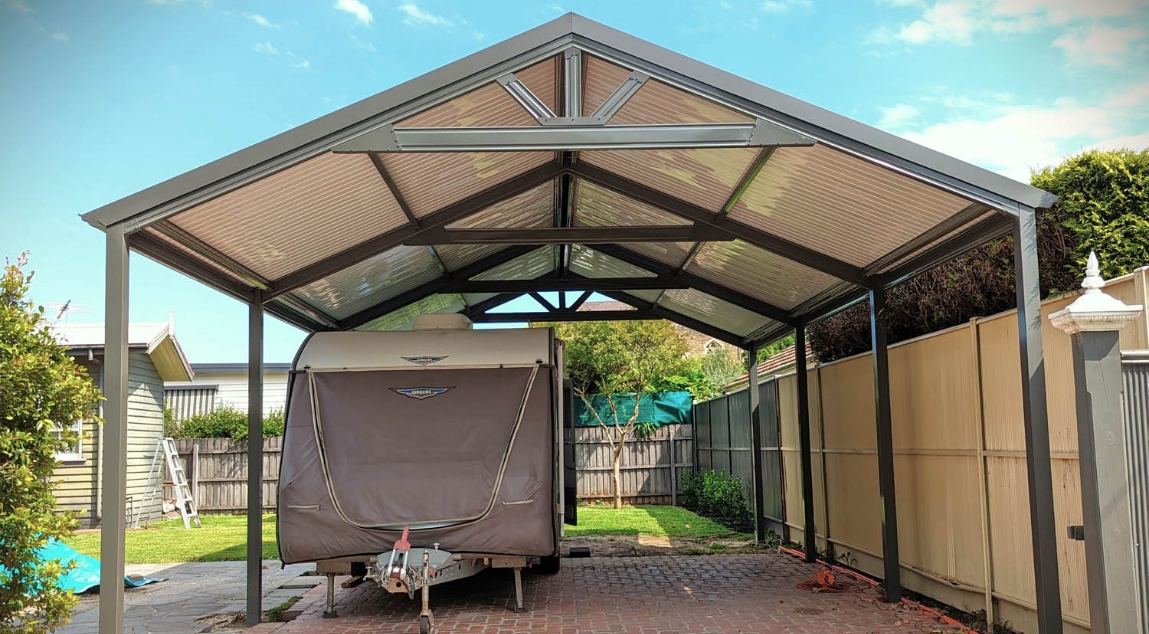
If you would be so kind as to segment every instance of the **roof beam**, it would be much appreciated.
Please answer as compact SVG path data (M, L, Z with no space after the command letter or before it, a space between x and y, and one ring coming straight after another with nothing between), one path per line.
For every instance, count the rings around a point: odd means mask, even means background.
M814 269L860 286L869 287L869 281L860 268L774 235L724 217L717 217L710 211L600 168L581 162L570 169L574 174L619 193L654 206L673 214L720 230L738 239Z
M947 239L926 252L914 257L878 278L885 288L889 288L909 279L938 265L961 255L989 241L1007 234L1011 231L1016 219L1004 214L995 214L989 218Z
M641 149L686 149L736 147L811 146L815 140L758 118L755 122L741 123L635 125L604 126L599 124L583 125L547 125L536 127L501 127L399 128L388 124L335 146L334 153L383 152L575 151L580 150Z
M883 269L902 258L926 246L988 213L1001 213L981 203L974 203L970 204L962 210L870 264L865 269L867 275L877 275Z
M632 242L677 242L732 241L735 237L726 232L696 223L692 225L617 227L547 227L492 229L442 229L425 232L402 241L404 245L429 246L448 244L608 244Z
M244 280L250 287L263 289L267 287L268 280L246 267L240 264L230 257L165 218L153 224L151 228L168 238L210 261L217 266Z
M523 293L502 293L467 306L461 313L469 317L489 310L501 305L505 304L521 296Z
M590 311L579 311L568 309L561 309L542 312L520 312L486 313L478 314L471 317L472 321L476 323L573 322L639 320L658 320L664 318L652 312L644 310Z
M735 291L690 273L679 272L677 268L657 261L628 249L614 245L599 245L593 248L597 251L668 278L675 279L693 288L770 319L789 324L793 321L789 311L768 303Z
M417 228L421 226L419 219L415 216L381 159L376 153L368 153L368 156L391 194L411 225Z
M508 92L513 99L517 102L533 117L542 125L548 120L556 117L548 106L512 73L508 74L498 77L496 81Z
M696 331L718 339L736 347L742 347L742 337L722 329L677 312L624 293L606 292L602 294L611 298L633 306L640 311L647 312L657 318L669 320ZM594 311L584 311L589 313Z
M481 280L459 281L446 287L444 292L463 293L524 293L574 291L590 292L632 290L653 290L667 288L689 289L688 283L659 275L658 277L601 278L574 277L565 279L549 277L526 280Z
M450 277L444 276L431 281L411 290L381 302L343 319L338 322L338 330L351 330L398 309L435 294L452 292L449 287L459 280L465 280L531 252L534 248L526 246L511 246L454 271Z
M738 202L760 172L765 166L775 149L774 147L768 147L761 150L743 175L729 198L722 208L718 215L719 218L725 218Z
M563 167L557 163L547 163L518 176L498 184L428 215L421 220L421 228L408 224L362 242L343 251L271 282L264 295L266 300L311 283L400 245L424 232L434 231L454 221L482 210L492 205L527 191L553 179L563 173Z
M649 78L647 74L634 70L623 82L595 111L590 117L594 122L605 125L639 90Z

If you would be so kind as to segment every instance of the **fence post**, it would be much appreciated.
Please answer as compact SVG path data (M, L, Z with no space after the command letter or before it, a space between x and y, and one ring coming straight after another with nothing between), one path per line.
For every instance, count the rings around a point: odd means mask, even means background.
M198 511L199 502L198 491L198 484L200 472L199 463L199 447L197 442L192 445L191 462L191 489L193 501Z
M670 489L672 506L677 506L677 492L676 461L674 425L668 426L670 473Z
M991 524L989 514L989 501L986 451L985 419L983 402L982 359L980 349L980 328L977 317L970 319L970 325L976 400L975 414L978 434L977 447L977 466L979 486L978 496L980 504L980 512L982 535L985 607L987 627L992 629L996 622L993 595L993 569Z
M1050 316L1050 321L1072 338L1084 528L1081 535L1070 531L1072 539L1084 539L1089 596L1091 632L1103 634L1139 631L1137 577L1134 568L1135 554L1122 406L1122 375L1119 332L1124 325L1136 319L1143 307L1127 305L1101 292L1104 285L1095 254L1091 252L1083 286L1087 291L1066 308Z

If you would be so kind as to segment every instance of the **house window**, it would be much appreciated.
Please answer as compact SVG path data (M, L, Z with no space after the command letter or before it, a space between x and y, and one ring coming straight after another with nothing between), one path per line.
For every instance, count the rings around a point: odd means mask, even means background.
M58 461L67 463L84 462L83 451L83 421L77 421L66 427L57 424L52 433L59 439L67 429L75 434L73 443L69 446L64 448L56 453L55 456Z
M722 344L715 339L712 339L704 345L704 351L708 354L722 349Z

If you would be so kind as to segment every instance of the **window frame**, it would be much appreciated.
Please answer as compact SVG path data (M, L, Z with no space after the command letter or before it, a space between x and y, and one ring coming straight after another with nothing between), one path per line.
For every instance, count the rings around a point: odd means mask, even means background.
M70 426L77 435L75 443L73 446L54 453L55 459L59 462L66 465L82 464L86 462L84 455L84 427L85 421L81 419L73 422ZM65 430L65 426L57 424L53 428L52 432L58 439Z

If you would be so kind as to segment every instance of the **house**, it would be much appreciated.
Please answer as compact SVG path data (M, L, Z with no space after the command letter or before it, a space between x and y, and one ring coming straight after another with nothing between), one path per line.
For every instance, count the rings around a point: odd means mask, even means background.
M248 406L248 365L244 363L208 363L193 365L194 377L190 380L164 382L164 407L171 409L176 420L184 420L196 414L204 413L225 405L246 413ZM274 411L283 410L285 406L290 363L264 363L263 412L265 417Z
M165 381L191 381L193 371L177 340L172 323L135 323L128 327L128 375L129 389L127 415L127 523L131 526L160 517L162 511L159 486L152 487L149 480L163 430L163 386ZM81 527L99 526L104 506L100 484L103 433L99 424L89 420L74 423L80 437L74 446L56 455L60 463L53 475L57 503L60 508L78 512ZM68 347L68 354L86 369L96 386L103 387L104 347L104 325L100 323L69 324L57 323L50 326L57 341Z
M795 346L791 345L759 363L757 369L757 375L762 383L771 377L792 370L795 364ZM749 382L749 374L745 373L721 388L722 392L727 394L746 388ZM817 361L809 342L806 342L806 357L808 367Z

